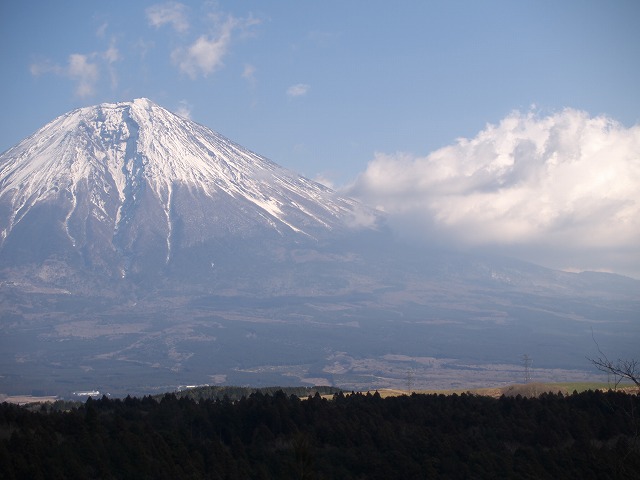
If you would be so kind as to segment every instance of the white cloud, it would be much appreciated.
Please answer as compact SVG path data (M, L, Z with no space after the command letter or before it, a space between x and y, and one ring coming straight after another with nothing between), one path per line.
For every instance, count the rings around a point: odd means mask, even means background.
M63 74L64 69L58 65L53 63L49 60L42 60L31 64L29 68L31 74L36 77L47 73Z
M111 81L111 85L112 89L116 88L118 84L118 78L114 64L122 59L119 52L115 45L115 40L112 41L108 49L104 53L103 51L102 57L106 63L107 67Z
M514 112L496 125L489 125L473 139L460 139L454 144L421 157L404 154L377 154L365 170L347 190L349 194L389 212L392 223L406 233L438 244L493 248L558 268L595 269L640 274L640 125L628 128L605 116L591 117L585 112L568 109L544 118L535 114Z
M167 24L171 25L174 30L178 32L183 33L189 30L189 23L187 17L187 7L183 4L176 2L168 2L163 4L157 4L147 8L145 11L149 25L159 28Z
M174 63L177 64L181 71L185 73L194 79L200 74L206 76L219 68L223 65L223 59L227 52L231 41L232 33L233 29L237 27L238 22L234 17L229 17L219 28L215 35L202 35L192 44L188 47L178 48L173 51L171 57Z
M323 173L321 173L316 175L313 179L315 181L331 189L335 189L336 188L335 183L330 177L330 176Z
M289 87L286 92L289 97L298 97L303 96L307 94L311 87L307 84L299 83L300 84L296 84Z
M91 55L75 54L69 55L69 62L67 70L67 74L69 77L77 82L75 94L81 97L85 97L94 95L95 85L99 77L97 64L90 61Z
M105 22L101 24L96 31L96 36L99 38L104 38L106 34L106 32L108 28L108 24L109 23Z
M114 63L121 59L121 57L119 51L115 46L115 42L112 42L110 46L103 54L103 58L109 63Z
M255 75L256 69L253 65L249 64L245 64L242 75L242 78L244 78L252 84L255 84Z
M110 46L103 52L94 52L86 54L76 53L69 55L66 65L62 65L52 62L47 59L36 62L30 65L30 73L34 76L38 76L49 73L68 78L75 82L75 94L82 98L89 97L95 94L96 87L100 80L100 75L101 67L108 71L111 81L111 87L116 89L118 82L117 76L114 64L122 58L119 51L115 45L115 40L112 40Z
M253 27L260 24L261 20L250 15L245 18L237 18L219 11L215 2L204 2L204 10L211 10L207 14L200 17L200 22L204 22L207 27L206 32L199 34L195 40L188 44L183 43L171 51L171 60L181 71L193 79L202 76L206 77L223 66L223 59L227 55L233 39L251 37ZM176 2L153 5L146 10L147 19L150 25L158 28L170 24L176 32L185 33L191 29L188 17L188 9L184 4ZM253 67L248 66L242 76L252 81Z
M361 208L357 206L353 209L348 222L349 227L353 229L370 228L375 228L379 225L379 220L378 216L376 212L370 209Z
M178 115L187 119L191 119L192 105L185 100L181 100L179 103L179 106L176 112Z

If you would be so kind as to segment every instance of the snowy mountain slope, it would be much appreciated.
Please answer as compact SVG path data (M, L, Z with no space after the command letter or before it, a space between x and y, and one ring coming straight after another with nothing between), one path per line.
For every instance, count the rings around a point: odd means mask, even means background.
M246 238L286 238L291 241L316 240L374 226L381 219L378 213L340 196L326 187L297 175L247 150L205 127L174 114L146 99L137 99L133 101L78 109L56 119L0 156L0 261L12 263L37 252L33 261L42 261L52 256L86 264L94 268L117 271L124 277L133 266L139 271L152 266L169 265L179 250L233 237Z

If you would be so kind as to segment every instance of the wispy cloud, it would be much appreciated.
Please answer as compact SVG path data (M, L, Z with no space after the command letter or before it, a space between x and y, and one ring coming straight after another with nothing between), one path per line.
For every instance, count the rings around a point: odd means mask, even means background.
M114 42L112 42L108 49L102 54L103 58L109 63L111 64L116 62L121 59L121 57L119 51L116 47Z
M70 78L76 81L76 94L80 97L85 97L93 95L95 90L95 85L99 77L98 65L90 60L94 55L73 54L69 56L69 61L67 69L67 73Z
M122 58L120 53L115 44L115 40L112 41L109 47L106 51L102 53L102 57L106 64L109 74L111 81L111 87L116 88L118 84L118 78L114 64Z
M192 106L190 103L185 100L180 100L178 108L176 112L178 115L187 119L191 119Z
M106 34L106 32L108 28L108 24L107 22L103 22L98 28L96 31L96 36L99 38L104 38Z
M255 75L256 69L253 65L247 64L245 64L242 75L242 78L246 79L251 85L255 84L256 78L255 80Z
M182 72L194 79L200 74L206 76L218 69L223 65L223 59L226 54L231 37L232 24L230 24L216 37L212 37L208 35L202 35L191 45L187 47L175 49L172 53L171 57L173 62L177 65Z
M159 28L165 25L169 25L177 32L183 33L189 30L190 25L187 16L187 8L184 4L176 2L168 2L166 3L153 5L147 8L145 12L149 25Z
M43 60L40 60L31 64L29 67L30 73L34 76L39 76L48 73L62 74L64 70L62 67L54 63L47 59Z
M628 128L605 116L592 117L581 111L567 109L558 113L542 117L534 113L513 113L496 125L490 125L471 139L460 139L454 144L422 157L405 154L377 154L366 169L348 189L348 193L388 212L393 222L405 233L419 236L424 241L452 245L493 247L538 261L552 263L557 267L566 267L640 271L640 125Z
M118 86L118 79L115 64L122 59L120 52L116 45L116 37L114 36L106 50L102 52L96 51L89 53L73 53L68 56L66 64L59 64L46 59L35 62L30 65L30 71L33 76L38 76L46 74L52 74L67 78L75 83L75 95L81 98L86 98L94 95L101 76L101 70L106 69L111 80L112 90ZM104 22L96 29L96 36L102 39L106 38L109 22Z
M30 71L32 75L39 76L44 74L51 73L69 78L76 83L75 94L82 98L92 96L95 92L95 86L99 78L99 69L97 63L95 62L96 54L76 54L69 55L67 64L63 66L53 63L48 60L37 62L30 65Z
M306 95L309 91L311 87L307 84L299 83L289 87L286 92L289 97L298 97Z
M324 173L320 173L315 176L314 176L313 180L329 188L333 189L337 188L332 178L328 175Z
M171 55L172 60L183 73L194 79L201 75L206 77L223 66L223 59L227 54L233 38L233 33L237 31L246 32L246 29L258 23L254 18L244 19L227 16L221 21L218 16L210 16L216 23L213 33L202 35L189 46L175 49Z

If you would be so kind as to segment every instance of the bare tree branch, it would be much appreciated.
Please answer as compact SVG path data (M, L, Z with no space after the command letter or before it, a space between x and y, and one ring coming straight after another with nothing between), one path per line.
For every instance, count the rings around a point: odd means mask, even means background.
M638 388L640 391L640 362L635 359L618 359L614 362L608 359L608 357L603 353L595 339L592 328L592 338L598 350L599 354L597 358L586 357L597 369L603 372L614 375L615 383L615 388L624 379L631 380Z

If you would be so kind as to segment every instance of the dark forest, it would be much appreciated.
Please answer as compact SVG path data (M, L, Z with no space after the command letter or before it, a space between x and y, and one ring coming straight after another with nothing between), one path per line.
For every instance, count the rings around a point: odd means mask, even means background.
M637 478L640 471L640 396L616 392L591 391L569 395L547 393L537 398L511 397L492 398L469 394L453 395L418 395L383 398L377 393L334 394L329 400L317 394L304 399L278 391L266 394L260 391L238 399L196 399L167 394L159 398L92 399L61 412L44 405L37 411L6 403L0 405L0 476L4 479L40 478L171 479L181 478L236 479L350 479L431 478L612 479Z

